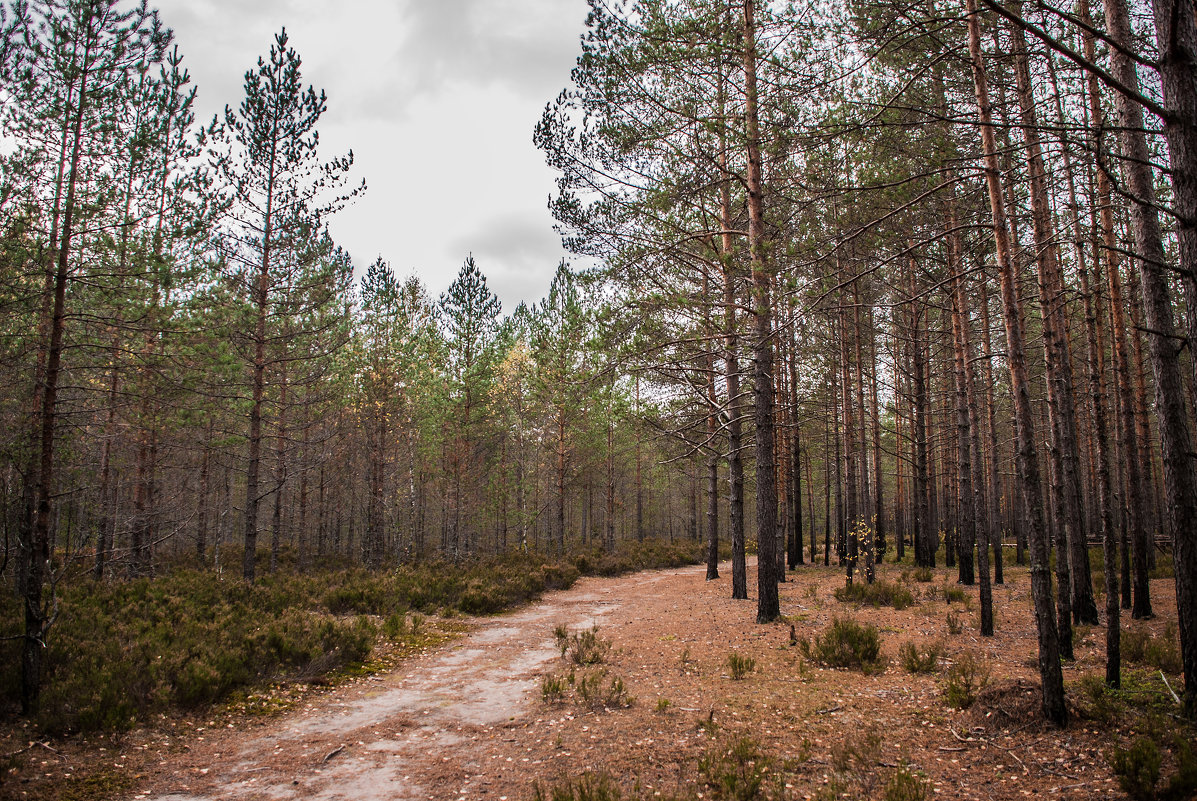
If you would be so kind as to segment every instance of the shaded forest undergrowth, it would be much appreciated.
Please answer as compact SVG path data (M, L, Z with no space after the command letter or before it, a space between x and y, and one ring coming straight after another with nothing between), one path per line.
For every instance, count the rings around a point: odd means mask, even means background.
M694 564L706 557L702 547L692 542L672 544L649 541L622 543L614 553L585 548L561 559L529 552L457 566L447 561L376 572L358 568L304 572L282 570L250 585L234 574L180 569L155 577L116 582L73 581L60 591L56 621L46 641L46 684L36 725L45 735L126 729L151 715L244 698L247 692L272 681L329 682L338 674L388 666L388 658L416 651L445 640L455 615L491 614L526 603L548 590L569 588L582 575L614 576L638 570ZM0 693L6 718L16 713L19 701L21 601L5 592L0 607Z

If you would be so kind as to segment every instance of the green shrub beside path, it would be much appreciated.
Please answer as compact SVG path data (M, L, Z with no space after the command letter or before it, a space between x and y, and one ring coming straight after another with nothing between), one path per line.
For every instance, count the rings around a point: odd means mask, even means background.
M394 622L409 614L489 614L520 606L549 590L569 588L583 574L616 575L635 570L698 563L704 556L698 544L645 543L611 554L590 550L556 562L531 554L517 554L464 566L438 563L373 572L360 569L266 575L252 585L218 573L183 570L153 578L96 583L82 577L59 589L58 617L47 640L39 726L48 733L126 728L150 714L199 707L228 699L234 693L282 679L310 680L367 661L386 620L386 637L401 643L422 642L426 633ZM1 593L0 639L0 697L7 711L15 710L19 696L20 602L10 593Z

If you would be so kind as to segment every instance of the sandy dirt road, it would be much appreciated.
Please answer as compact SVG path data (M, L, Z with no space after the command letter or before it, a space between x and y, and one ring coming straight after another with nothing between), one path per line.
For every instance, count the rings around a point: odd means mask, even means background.
M468 633L430 654L403 662L394 672L374 676L355 686L336 689L307 705L247 730L216 730L189 742L187 751L164 761L135 797L169 801L215 801L219 799L314 799L318 801L447 798L506 798L500 792L529 788L521 776L529 759L511 756L534 715L541 711L539 675L559 657L551 632L561 622L575 629L605 626L614 612L681 591L681 584L701 584L704 567L697 566L611 579L582 579L570 590L548 593L537 603L511 614L470 620Z

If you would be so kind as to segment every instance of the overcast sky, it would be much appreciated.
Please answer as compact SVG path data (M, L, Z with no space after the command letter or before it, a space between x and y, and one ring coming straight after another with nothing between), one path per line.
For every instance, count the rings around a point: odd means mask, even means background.
M564 88L578 52L587 9L586 0L200 0L154 0L164 24L174 29L177 43L198 90L198 118L205 122L227 104L236 107L242 98L243 74L267 53L276 32L285 25L292 44L303 59L303 80L328 93L328 108L319 126L325 159L352 149L356 158L351 184L365 177L369 190L333 220L332 235L352 256L359 274L380 254L399 276L419 274L434 298L448 286L470 251L509 313L521 299L534 303L544 295L563 250L546 206L554 175L531 140L544 105Z

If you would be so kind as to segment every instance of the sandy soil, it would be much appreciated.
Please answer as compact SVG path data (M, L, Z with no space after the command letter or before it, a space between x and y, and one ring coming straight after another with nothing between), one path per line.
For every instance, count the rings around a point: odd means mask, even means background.
M118 759L140 778L129 797L159 801L214 801L218 799L530 799L536 782L546 787L591 771L609 773L629 794L715 798L699 766L746 734L756 741L768 786L787 798L880 797L900 765L924 776L940 798L1017 799L1035 795L1079 799L1123 797L1107 766L1109 744L1130 741L1143 722L1131 716L1111 726L1075 717L1069 728L1059 732L1040 723L1028 576L1025 569L1007 568L1007 584L994 589L998 636L983 639L976 634L976 587L965 605L928 597L928 588L954 582L954 573L940 568L932 584L909 583L919 600L907 610L854 608L831 597L844 578L837 568L801 566L782 587L783 623L755 625L755 600L730 600L730 570L724 565L723 579L706 583L702 566L611 579L588 579L513 614L468 620L462 637L387 672L316 694L288 713L266 718L245 717L211 727L192 724L168 738L148 733L124 743ZM635 703L611 710L579 703L574 692L555 704L542 700L542 677L569 673L552 635L558 623L577 631L595 626L614 646L603 666L573 669L579 677L594 669L623 680ZM815 637L838 615L877 624L890 665L879 674L823 669L804 660L790 637ZM898 648L905 640L946 642L945 666L968 650L981 659L991 673L991 687L981 703L966 712L951 710L941 698L942 675L910 675L899 665ZM1065 674L1067 682L1102 670L1103 628L1087 632ZM1159 619L1146 624L1161 630L1175 615L1170 580L1152 586ZM738 682L729 676L728 657L733 651L755 659L756 669ZM949 612L964 628L956 636L947 633ZM899 581L900 568L885 565L881 577ZM750 596L756 572L749 566Z

